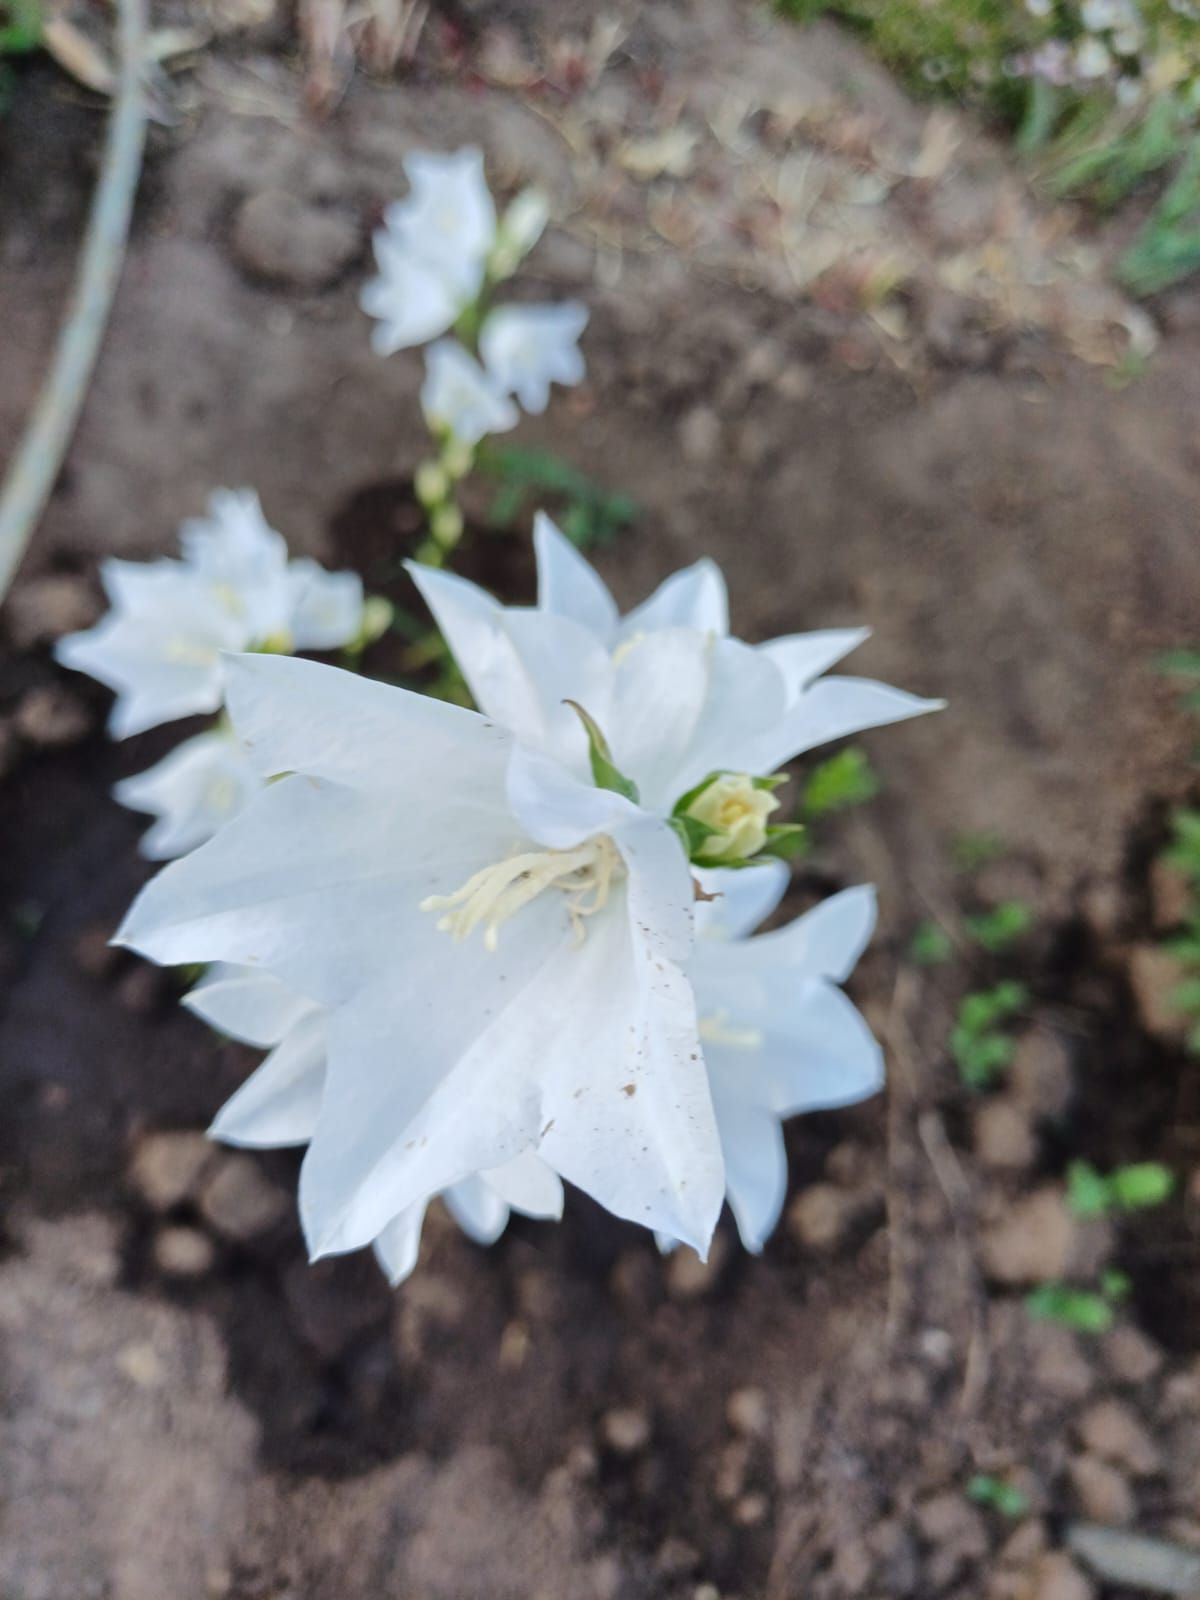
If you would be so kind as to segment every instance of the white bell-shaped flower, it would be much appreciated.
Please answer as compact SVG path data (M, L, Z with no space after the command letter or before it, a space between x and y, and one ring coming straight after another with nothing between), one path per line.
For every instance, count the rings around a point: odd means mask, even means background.
M215 490L206 517L187 520L180 531L184 559L136 563L110 559L100 571L111 608L92 629L63 637L54 651L60 663L98 679L117 693L109 725L113 737L124 737L184 716L217 711L223 700L222 652L252 649L277 650L330 649L353 641L363 626L362 582L352 572L329 573L307 558L289 562L285 540L266 523L255 492Z
M504 390L457 340L445 339L434 344L425 352L426 376L419 396L430 431L448 433L463 446L474 447L487 435L507 431L516 425L520 413Z
M571 301L558 304L500 306L487 315L480 333L480 354L488 373L505 393L514 395L523 409L530 414L541 414L547 407L552 382L572 387L584 381L586 367L578 343L588 319L587 307Z
M704 889L716 897L696 905L697 940L687 970L696 994L700 1033L725 1164L728 1200L746 1248L759 1252L777 1223L787 1189L787 1167L781 1120L801 1113L842 1107L869 1096L883 1087L883 1054L861 1015L838 986L848 977L869 939L875 922L875 892L867 886L840 891L779 930L753 936L755 928L777 908L790 878L784 863L770 862L735 871L706 870L698 874Z
M116 784L112 793L119 803L134 810L150 813L157 819L141 839L140 852L150 860L168 860L184 854L208 840L246 804L262 785L242 746L227 729L217 728L184 741L153 767Z

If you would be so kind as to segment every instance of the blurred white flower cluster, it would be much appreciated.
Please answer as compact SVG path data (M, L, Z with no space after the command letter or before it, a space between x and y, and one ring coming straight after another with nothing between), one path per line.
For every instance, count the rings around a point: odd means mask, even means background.
M578 343L587 321L587 309L577 301L550 305L489 305L494 288L513 275L543 233L549 212L544 196L532 189L521 192L500 218L486 181L482 152L468 146L452 154L413 153L404 161L411 193L388 206L373 242L378 275L364 287L361 304L376 321L372 343L380 355L429 343L421 401L430 429L471 450L487 435L511 430L519 418L518 406L539 415L548 405L551 384L577 385L586 371Z
M1101 86L1111 91L1120 105L1130 108L1166 91L1192 86L1196 99L1193 109L1200 112L1200 9L1190 0L1156 0L1148 7L1143 0L1023 0L1028 15L1055 27L1054 35L1013 58L1010 68L1018 75L1040 79L1056 87L1089 91ZM1180 46L1192 33L1191 48Z
M182 558L140 563L112 559L103 564L100 576L111 608L94 628L60 639L55 656L65 666L87 673L116 692L108 730L121 739L179 718L220 711L224 700L224 654L231 652L326 651L353 644L373 622L359 578L351 572L329 573L309 558L289 559L284 538L267 524L254 491L214 491L206 517L185 521L181 530ZM142 852L154 860L170 859L201 844L244 805L261 781L227 724L222 723L185 741L151 769L118 785L113 793L121 803L157 818L142 840Z
M412 569L481 709L474 712L314 663L257 653L231 656L226 667L230 719L261 785L241 814L141 892L118 938L159 963L216 963L188 1003L221 1030L270 1051L262 1065L216 1119L214 1135L247 1146L307 1144L300 1185L301 1218L313 1256L372 1245L394 1282L413 1268L426 1206L438 1194L473 1238L495 1239L512 1212L557 1216L566 1179L616 1214L704 1252L727 1196L746 1247L758 1251L778 1220L787 1182L780 1120L803 1110L847 1104L881 1085L880 1050L841 988L874 924L872 891L847 890L773 933L754 934L784 895L789 873L774 851L792 829L774 821L780 765L828 740L935 709L937 705L868 680L821 675L864 637L859 629L795 635L754 648L729 636L724 581L709 561L677 574L624 619L597 574L544 516L535 531L540 584L536 607L505 607L465 580L430 568Z

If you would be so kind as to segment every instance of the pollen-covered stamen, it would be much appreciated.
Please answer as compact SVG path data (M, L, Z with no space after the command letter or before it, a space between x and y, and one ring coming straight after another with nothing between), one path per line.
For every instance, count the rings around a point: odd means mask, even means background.
M578 943L586 937L584 919L604 909L614 883L626 875L623 860L611 838L601 834L572 849L522 852L480 870L452 894L430 896L421 902L420 910L445 912L436 925L460 943L482 924L484 928L484 946L491 952L497 948L499 926L548 889L556 889L564 894Z

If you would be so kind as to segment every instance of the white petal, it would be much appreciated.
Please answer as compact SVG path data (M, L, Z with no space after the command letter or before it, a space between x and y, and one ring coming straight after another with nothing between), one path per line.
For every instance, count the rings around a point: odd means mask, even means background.
M811 910L785 926L711 954L729 972L779 970L805 977L824 977L836 982L845 982L873 933L877 911L875 891L871 886L855 886L828 897ZM737 872L738 877L752 877L757 868Z
M406 1209L387 1224L374 1241L374 1251L381 1267L393 1288L397 1286L411 1274L418 1261L421 1235L427 1202L421 1201Z
M561 1217L564 1200L562 1184L556 1173L530 1150L504 1165L484 1172L480 1175L512 1209L531 1217L557 1219Z
M844 677L829 677L818 680L793 703L786 715L747 752L747 770L770 772L798 755L827 742L869 729L943 709L945 701L924 699L875 681Z
M533 532L538 574L538 607L540 611L564 616L593 631L608 649L614 643L619 616L616 604L606 585L577 548L558 528L549 516L540 511L535 514Z
M297 771L369 789L404 792L419 785L432 795L425 775L436 774L437 789L452 793L463 786L501 785L510 739L474 712L323 664L280 656L246 655L226 658L228 708L236 731L258 770L265 776Z
M472 1175L449 1187L443 1195L443 1200L457 1223L475 1242L485 1246L494 1243L504 1231L509 1218L509 1207L494 1189L478 1175Z
M353 572L329 572L313 561L301 558L292 561L287 568L289 599L288 630L294 649L324 651L344 646L356 638L362 628L363 608L363 588L361 579Z
M731 1095L723 1096L714 1091L714 1101L726 1168L727 1196L745 1249L758 1254L777 1224L787 1192L787 1159L779 1118Z
M725 940L740 940L745 938L778 907L790 882L790 870L784 861L767 858L748 868L733 870L693 868L694 875L706 892L718 897L710 901L697 901L694 910L697 937Z
M293 992L271 974L220 962L210 968L203 978L183 999L182 1004L195 1015L228 1037L262 1048L278 1044L302 1019L317 1011L311 1002Z
M186 565L209 584L224 606L244 625L246 641L259 643L283 634L287 624L287 552L285 540L265 520L257 494L252 489L218 489L211 494L206 516L185 520L179 533Z
M456 285L464 301L474 298L481 286L486 260L496 234L496 211L486 181L482 151L470 145L452 153L414 152L405 158L405 169L411 184L410 196L387 207L384 217L387 232L392 235L397 248L440 269Z
M251 1076L220 1110L209 1131L210 1136L228 1144L253 1148L271 1148L304 1145L312 1139L319 1124L325 1078L326 1040L324 1016L311 1009L287 1034Z
M789 700L793 700L819 676L869 638L871 629L865 628L823 630L786 636L768 641L757 648L772 659L782 672L789 691Z
M691 628L725 637L729 632L727 591L721 569L707 557L691 566L669 576L648 599L627 615L622 626L622 637L631 637L639 633L669 627Z
M397 254L384 233L375 233L375 251L379 274L365 285L360 296L361 309L378 321L372 333L372 347L376 354L386 356L403 349L419 346L448 332L470 296L452 276L415 259Z
M538 901L506 927L495 957L506 957L505 983L489 980L468 943L443 965L438 994L428 993L420 973L404 1010L409 1027L402 1075L395 1070L394 994L341 1011L331 1027L331 1076L325 1112L301 1173L301 1215L315 1253L351 1249L373 1236L387 1216L419 1196L511 1159L539 1142L542 1158L617 1214L670 1232L705 1250L720 1207L724 1181L711 1105L695 1033L690 991L677 969L661 961L615 896L609 912L591 918L581 947ZM480 1001L489 1000L493 1014L484 1018Z
M151 769L115 784L112 795L124 806L154 815L157 819L140 842L141 853L151 860L167 860L184 854L209 840L233 817L240 812L261 787L261 780L235 739L224 731L213 731L187 740Z

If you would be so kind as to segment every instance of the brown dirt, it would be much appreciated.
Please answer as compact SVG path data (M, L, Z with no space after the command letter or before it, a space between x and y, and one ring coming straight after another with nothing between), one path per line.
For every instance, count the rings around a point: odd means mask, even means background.
M846 173L890 172L931 142L926 116L834 34L770 30L759 9L639 7L622 47L596 69L582 44L591 21L533 7L449 41L435 21L404 84L355 85L331 121L305 122L291 72L252 38L206 57L180 127L155 137L116 313L81 429L10 608L0 675L0 1040L4 1430L0 1436L0 1593L8 1600L284 1600L471 1600L924 1596L1117 1596L1063 1565L1063 1523L1085 1510L1200 1547L1195 1199L1116 1231L1050 1219L1067 1160L1168 1159L1187 1185L1200 1157L1194 1068L1137 1013L1126 951L1155 937L1148 875L1169 802L1187 791L1190 730L1149 662L1158 649L1195 639L1198 359L1184 298L1146 378L1119 388L1088 364L1124 314L1110 290L1070 269L1074 242L973 130L935 178L895 178L855 251L808 291L760 211L765 178L808 150L833 208ZM573 1196L561 1228L519 1222L487 1253L433 1216L418 1274L393 1296L365 1258L306 1266L290 1205L291 1158L210 1167L165 1196L144 1177L162 1131L200 1129L252 1062L177 1010L177 983L103 947L141 879L136 824L105 792L174 743L178 729L112 747L100 732L104 695L54 669L38 625L39 596L73 611L87 591L34 587L48 575L91 578L99 556L159 553L214 484L252 482L295 548L364 564L380 585L406 534L403 487L419 451L416 360L372 358L355 304L372 216L399 187L406 148L480 138L506 184L538 176L566 219L534 257L532 282L590 300L589 385L521 433L639 501L638 527L596 558L625 599L704 550L725 564L743 636L865 619L877 629L859 669L952 700L944 716L864 740L887 786L880 801L826 832L802 891L872 878L881 886L884 926L855 990L890 1049L888 1101L791 1126L793 1210L760 1260L741 1254L726 1223L704 1272ZM31 64L0 132L0 438L13 439L48 355L79 229L99 127L45 67ZM1010 970L1032 987L1019 1060L988 1118L958 1084L944 1045L960 992ZM1036 904L1040 927L1014 960L920 973L903 956L917 920L1015 894ZM1028 1318L1020 1295L1049 1255L1082 1282L1116 1264L1135 1281L1116 1332L1090 1341ZM881 329L857 290L864 259L899 240L913 264L902 324ZM647 180L626 145L682 120L699 142L683 175ZM265 273L244 207L278 191L249 216L286 214L312 245L290 284L276 250ZM1029 1494L1032 1514L1013 1525L963 1498L976 1471L1008 1475ZM1006 860L967 878L951 867L954 836L987 829L1006 840ZM482 568L514 597L530 592L527 551L492 537ZM1014 283L964 277L963 254L995 237ZM749 106L736 137L722 120L737 93Z

